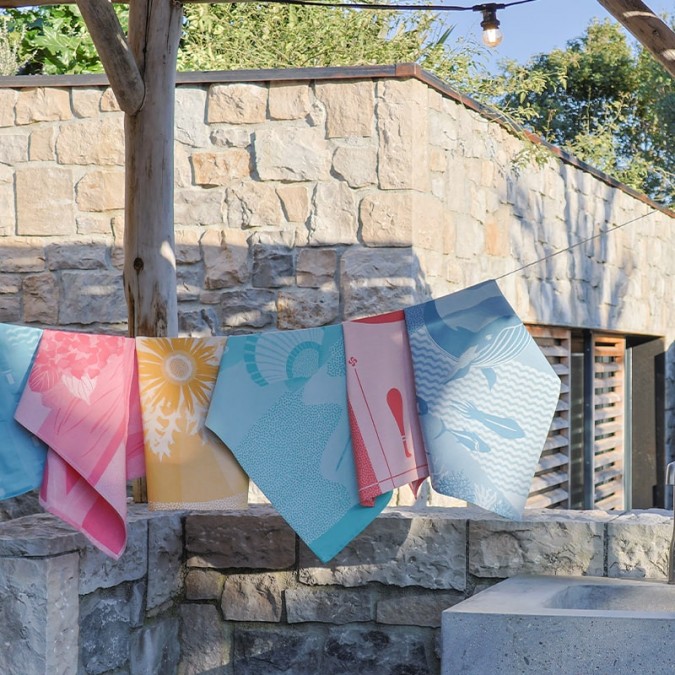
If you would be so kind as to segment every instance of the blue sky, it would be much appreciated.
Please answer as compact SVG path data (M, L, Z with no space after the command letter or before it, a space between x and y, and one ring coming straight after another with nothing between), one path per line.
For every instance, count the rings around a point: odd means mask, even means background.
M537 0L533 2L506 8L498 12L498 17L504 37L502 44L493 50L495 60L508 58L523 62L537 53L548 52L557 47L562 49L567 41L581 35L592 18L612 18L606 10L595 0ZM456 25L452 37L457 38L463 36L480 40L481 36L480 20L482 16L477 12L447 13L447 23ZM665 12L675 15L675 0L644 0L645 4L658 14Z

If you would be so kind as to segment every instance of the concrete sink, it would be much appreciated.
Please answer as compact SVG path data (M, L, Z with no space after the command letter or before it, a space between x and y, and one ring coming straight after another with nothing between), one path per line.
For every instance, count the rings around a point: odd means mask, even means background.
M521 576L508 579L443 612L442 625L442 675L518 675L526 673L553 675L585 675L590 673L620 675L651 674L672 674L675 670L671 654L675 641L675 585L652 581L582 577Z

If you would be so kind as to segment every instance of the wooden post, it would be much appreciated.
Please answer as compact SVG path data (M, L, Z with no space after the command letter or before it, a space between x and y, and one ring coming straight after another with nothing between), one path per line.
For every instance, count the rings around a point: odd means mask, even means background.
M107 0L77 0L118 100L125 113L125 183L124 284L128 310L129 337L142 336L159 337L177 335L178 329L173 207L174 159L174 109L177 54L181 30L182 5L174 0L135 0L130 3L128 43L124 36L116 16ZM144 478L134 482L134 500L147 501Z
M170 0L135 0L130 4L129 23L129 42L145 84L145 97L141 109L134 115L125 115L126 180L125 184L124 285L127 298L130 336L176 336L178 329L173 209L174 125L174 112L176 61L181 28L182 6Z
M124 281L128 310L129 336L176 336L178 331L174 225L174 107L175 95L176 61L181 28L182 6L170 0L135 0L130 4L129 23L129 43L145 85L145 97L141 109L133 115L125 114L125 188ZM146 479L139 479L133 483L133 494L135 502L147 502Z

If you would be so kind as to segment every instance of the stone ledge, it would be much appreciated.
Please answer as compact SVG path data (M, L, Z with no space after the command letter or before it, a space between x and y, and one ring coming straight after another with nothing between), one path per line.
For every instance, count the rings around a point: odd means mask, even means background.
M56 517L50 514L42 513L22 517L0 523L0 557L37 557L54 556L77 551L85 548L87 544L85 537Z

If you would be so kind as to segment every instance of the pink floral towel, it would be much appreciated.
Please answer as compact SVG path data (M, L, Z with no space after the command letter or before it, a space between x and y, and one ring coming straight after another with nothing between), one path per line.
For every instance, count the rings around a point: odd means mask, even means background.
M116 559L123 553L126 543L126 479L144 475L142 420L140 414L134 340L128 338L70 333L45 330L32 370L15 415L16 420L49 445L46 468L40 498L43 507L81 531L101 550Z
M360 502L363 506L372 506L376 497L395 488L410 483L415 494L428 473L427 459L417 412L412 363L407 334L404 313L400 311L361 320L345 322L343 326L347 367L347 385L349 416L355 460Z

